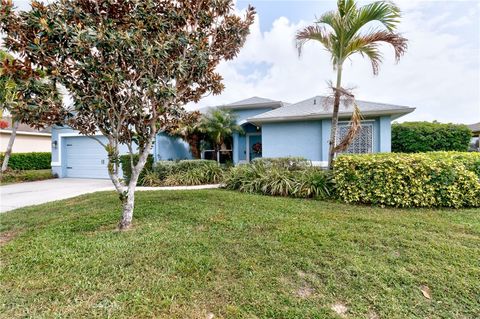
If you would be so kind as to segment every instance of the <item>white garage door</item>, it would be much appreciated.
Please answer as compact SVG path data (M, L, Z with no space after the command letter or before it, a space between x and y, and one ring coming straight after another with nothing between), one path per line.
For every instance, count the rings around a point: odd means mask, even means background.
M91 138L82 136L76 137L67 137L64 142L65 144L66 166L66 177L85 178L89 178L108 179L109 177L107 168L108 160L107 152L105 150L98 142ZM106 142L106 137L98 137L102 142Z

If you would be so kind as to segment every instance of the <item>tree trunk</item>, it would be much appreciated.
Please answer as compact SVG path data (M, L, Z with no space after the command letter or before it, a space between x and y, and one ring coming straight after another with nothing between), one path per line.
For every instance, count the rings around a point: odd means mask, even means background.
M134 207L135 195L135 191L136 187L140 174L144 167L147 161L153 142L156 133L152 133L150 137L145 148L141 151L139 159L137 163L132 167L132 171L130 179L127 190L123 189L120 193L120 197L122 201L122 216L118 226L119 230L125 230L129 229L132 223Z
M199 146L199 141L200 139L198 135L196 134L189 136L188 139L187 138L189 144L192 155L193 158L198 159L201 157Z
M7 147L7 148L5 152L3 161L1 169L2 174L3 173L7 170L8 166L9 159L12 152L13 145L16 137L16 133L19 125L19 121L14 121L13 123L12 130Z
M337 132L338 122L338 117L340 102L340 90L341 86L342 68L342 64L337 65L337 80L335 93L334 98L333 112L332 116L331 127L331 131L329 145L329 150L328 165L329 169L333 169L333 161L335 157L336 136Z
M118 226L119 230L127 230L131 225L133 217L134 204L136 183L132 186L130 181L129 185L128 190L125 197L123 198L122 203L122 216L120 222Z

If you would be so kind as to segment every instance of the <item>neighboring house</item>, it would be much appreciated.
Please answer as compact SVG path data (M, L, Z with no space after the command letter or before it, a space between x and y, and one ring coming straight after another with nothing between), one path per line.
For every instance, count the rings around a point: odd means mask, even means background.
M468 126L472 132L472 137L470 145L471 145L471 149L475 150L480 151L480 122L477 123L469 125Z
M231 110L237 115L238 124L242 126L245 134L233 134L233 160L235 164L249 161L258 157L285 157L290 156L303 157L319 165L326 165L328 157L328 143L330 134L332 106L326 107L325 97L317 96L294 104L258 97L254 97L218 107ZM52 132L52 170L61 177L83 177L108 178L106 153L97 141L80 135L68 127L55 127ZM391 121L415 110L410 107L361 101L357 101L363 117L361 130L346 152L359 153L391 152ZM152 152L155 160L173 160L191 158L187 143L178 138L174 138L160 132L157 136ZM339 140L348 130L349 120L352 113L352 106L340 105ZM126 148L121 151L126 154Z
M50 128L39 130L34 129L27 125L23 124L19 124L16 135L12 150L13 153L36 152L51 152L51 137ZM7 118L2 119L8 123L8 127L4 129L0 129L0 152L5 152L12 132L11 127L11 119Z

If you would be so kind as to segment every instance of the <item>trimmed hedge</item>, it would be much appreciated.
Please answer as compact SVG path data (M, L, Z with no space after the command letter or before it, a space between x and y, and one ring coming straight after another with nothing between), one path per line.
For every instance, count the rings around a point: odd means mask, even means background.
M8 167L13 170L36 170L51 169L51 152L30 152L28 153L12 153L9 159ZM2 152L0 155L0 162L3 162L4 155Z
M130 155L126 154L128 155L124 155L120 156L121 167L123 172L123 177L127 183L129 182L131 175ZM144 167L141 173L140 174L137 184L140 185L146 173L147 173L152 170L153 164L153 156L150 154L148 157ZM138 162L139 157L138 153L133 155L134 165Z
M459 151L464 152L468 150L471 137L471 131L466 125L448 124L424 122L407 122L399 124L392 124L392 152L409 153L440 151Z
M336 186L336 194L343 201L349 203L357 203L399 207L480 207L480 153L440 152L418 154L397 154L393 153L361 155L341 155L334 161L334 179Z

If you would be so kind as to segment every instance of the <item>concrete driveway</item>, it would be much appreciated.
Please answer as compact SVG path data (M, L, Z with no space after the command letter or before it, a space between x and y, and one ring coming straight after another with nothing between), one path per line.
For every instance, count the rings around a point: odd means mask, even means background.
M111 180L92 179L61 178L63 179L54 179L42 181L29 182L0 186L0 213L12 210L17 208L49 202L74 197L83 194L106 190L114 190Z

